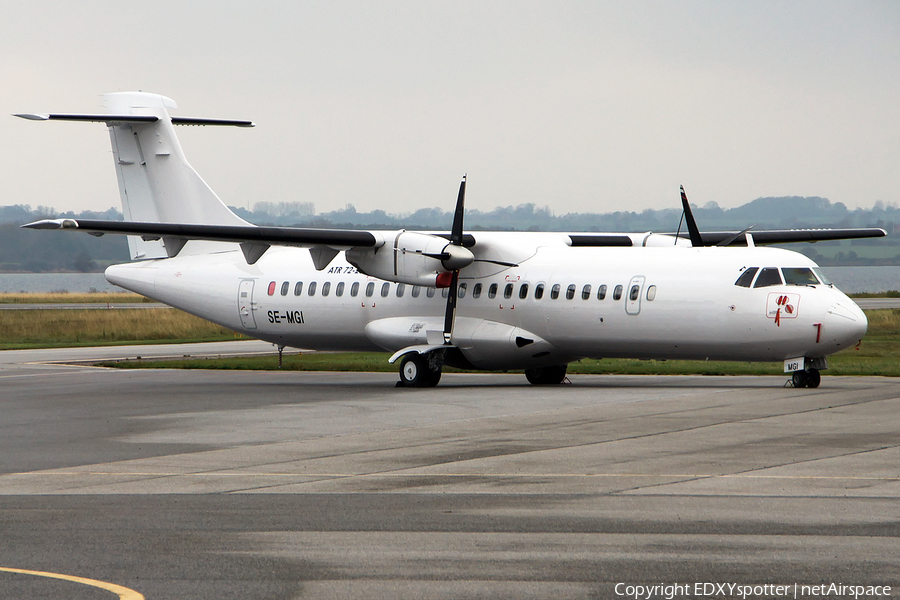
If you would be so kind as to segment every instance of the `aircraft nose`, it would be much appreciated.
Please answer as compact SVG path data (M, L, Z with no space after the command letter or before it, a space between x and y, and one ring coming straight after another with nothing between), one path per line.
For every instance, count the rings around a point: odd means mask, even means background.
M823 342L832 344L839 350L856 344L867 332L868 322L865 313L852 300L846 299L834 303L826 312L822 332Z

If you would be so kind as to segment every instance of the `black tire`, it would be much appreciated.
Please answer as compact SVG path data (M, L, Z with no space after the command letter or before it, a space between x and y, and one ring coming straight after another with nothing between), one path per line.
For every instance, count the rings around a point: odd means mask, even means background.
M813 368L807 371L807 379L806 383L807 387L812 388L818 388L821 382L821 376L818 370Z
M798 388L803 388L808 386L809 380L806 371L794 371L792 375L792 381L793 387Z
M536 385L557 385L562 383L566 379L567 364L525 370L525 375L529 383Z
M433 357L426 355L415 353L411 353L404 356L401 360L399 369L401 386L408 387L426 388L436 386L440 380L441 376L441 367L434 365Z

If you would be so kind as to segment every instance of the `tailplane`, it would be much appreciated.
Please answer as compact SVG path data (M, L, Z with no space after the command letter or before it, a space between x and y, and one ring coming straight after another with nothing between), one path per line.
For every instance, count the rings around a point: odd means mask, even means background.
M253 122L179 117L170 117L168 109L178 108L174 101L161 95L141 92L108 93L103 97L109 114L71 114L17 115L26 118L40 120L99 121L108 124L125 221L139 222L247 226L252 225L233 213L218 197L187 161L174 130L174 125L226 125L252 127ZM132 259L160 258L173 255L181 249L183 241L127 236Z

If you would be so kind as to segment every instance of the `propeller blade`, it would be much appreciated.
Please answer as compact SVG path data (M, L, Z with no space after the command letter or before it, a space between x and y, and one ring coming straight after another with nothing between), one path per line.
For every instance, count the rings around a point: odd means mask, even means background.
M445 344L450 345L457 301L458 290L459 268L463 265L452 265L446 264L445 268L454 268L448 292L443 335ZM465 173L460 185L449 242L451 246L456 246L462 249L463 235L464 207L466 180ZM444 253L448 255L448 262L452 253L449 246ZM470 252L466 264L471 264L473 258Z
M455 210L453 223L451 231L450 243L458 246L462 246L463 232L464 202L465 198L466 178L465 173L460 184L457 202Z
M685 220L691 243L693 247L703 247L703 242L699 230L692 214L690 206L685 192L682 185L680 188Z
M448 296L445 314L444 328L443 333L444 343L450 345L457 301L459 271L453 271L452 275L451 284L448 291Z

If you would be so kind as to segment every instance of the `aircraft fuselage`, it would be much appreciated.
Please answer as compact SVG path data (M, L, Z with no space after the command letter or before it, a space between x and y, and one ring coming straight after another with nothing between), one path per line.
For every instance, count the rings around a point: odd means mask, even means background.
M702 359L752 361L781 361L796 357L819 358L856 344L867 329L866 317L854 302L832 285L769 285L748 288L735 283L747 268L818 268L800 253L774 248L641 248L574 248L562 245L519 246L526 258L509 268L488 264L470 269L462 276L452 341L472 367L484 369L516 369L561 364L582 358ZM364 275L338 256L324 270L316 270L306 249L273 248L254 265L247 265L235 245L222 244L222 252L116 265L106 271L111 282L245 334L285 346L325 350L396 350L429 342L428 333L442 330L446 302L443 290L393 283ZM479 244L488 245L490 236L514 235L479 233ZM517 234L519 243L528 241L527 234Z

